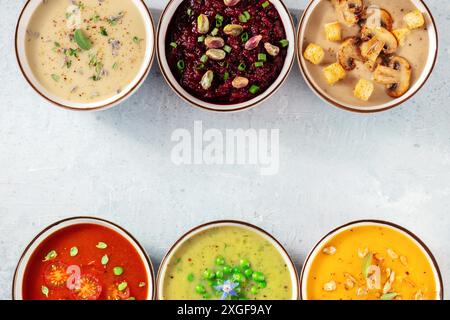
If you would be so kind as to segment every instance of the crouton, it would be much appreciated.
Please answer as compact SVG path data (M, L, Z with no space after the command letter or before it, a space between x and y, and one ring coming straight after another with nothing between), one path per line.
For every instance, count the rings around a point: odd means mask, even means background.
M356 85L354 89L354 95L355 97L364 101L368 101L370 98L374 90L374 86L372 82L364 79L360 79Z
M325 29L326 39L329 41L333 41L337 42L342 40L342 28L340 23L338 22L333 22L331 23L325 24Z
M424 16L420 10L415 10L411 12L410 12L403 17L403 20L407 25L410 30L420 28L424 26L425 22Z
M307 46L307 47L304 53L304 58L312 63L316 65L320 64L323 60L325 56L325 52L324 52L323 48L316 44L312 43Z
M345 69L337 62L328 66L323 69L324 75L329 85L333 85L339 81L345 78L346 74L346 73Z
M405 44L406 38L409 33L410 33L410 29L406 28L400 28L392 31L392 32L397 39L398 43L402 46Z

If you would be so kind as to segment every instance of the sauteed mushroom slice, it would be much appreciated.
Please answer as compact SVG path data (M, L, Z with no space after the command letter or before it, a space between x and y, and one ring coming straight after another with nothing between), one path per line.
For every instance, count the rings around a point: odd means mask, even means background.
M390 31L392 31L393 25L393 19L391 15L387 10L380 8L377 6L369 6L366 11L367 15L366 21L365 25L370 28L373 28L382 27Z
M368 26L364 26L361 30L361 36L364 41L367 41L375 37L385 43L383 50L386 54L392 54L397 50L398 46L398 42L395 36L388 30L382 27L374 28L369 28Z
M372 71L374 70L376 66L379 61L379 57L384 48L385 44L384 42L375 37L374 37L368 41L362 43L360 48L362 57L367 61L365 63L369 70Z
M357 24L361 18L364 11L364 4L363 0L332 0L332 3L335 7L337 13L347 25L351 26Z
M410 64L406 59L398 56L394 56L390 61L388 67L380 65L377 68L374 73L374 80L379 83L386 85L386 91L388 95L394 98L400 97L406 93L410 87L411 75L412 72Z
M351 71L356 67L355 60L362 60L359 44L360 42L359 38L355 37L350 37L345 40L342 44L337 54L339 62L346 71Z

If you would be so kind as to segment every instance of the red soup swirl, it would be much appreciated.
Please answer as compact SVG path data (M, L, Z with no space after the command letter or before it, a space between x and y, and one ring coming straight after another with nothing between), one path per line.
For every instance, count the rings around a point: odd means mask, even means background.
M235 104L248 101L267 90L279 75L284 65L289 44L286 38L285 28L278 12L271 2L267 0L185 0L178 8L170 23L166 40L166 53L171 70L182 87L194 96L204 101L219 104Z
M23 299L29 300L146 300L148 293L148 279L145 266L138 252L124 237L109 228L94 224L78 224L58 230L43 241L33 253L25 270L23 285Z

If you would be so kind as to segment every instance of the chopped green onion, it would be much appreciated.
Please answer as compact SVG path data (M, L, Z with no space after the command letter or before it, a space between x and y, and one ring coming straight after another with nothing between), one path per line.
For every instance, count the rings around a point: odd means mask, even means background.
M107 265L109 261L109 259L108 255L104 255L101 259L101 264L103 265Z
M262 53L259 53L258 56L258 61L266 62L267 61L267 57L266 54Z
M251 16L249 12L248 11L244 11L243 15L244 15L248 22L249 19L250 21Z
M97 243L96 248L101 249L106 249L108 247L106 243L102 242L98 242L98 245Z
M216 14L215 18L216 22L216 27L221 27L223 25L224 17L219 14Z
M123 269L122 267L114 267L113 270L114 275L118 276L122 275L124 270Z
M205 36L200 36L199 35L198 40L199 43L204 42L205 38Z
M119 287L117 287L119 291L124 291L128 286L127 282L123 281L125 282L121 282L118 286Z
M238 70L241 71L245 71L246 69L246 65L243 63L242 63L238 66Z
M172 48L177 48L177 43L175 42L171 42L170 45Z
M254 63L255 67L262 67L264 64L264 62L259 61Z
M203 63L199 63L196 67L197 70L201 70L205 68L205 65Z
M224 51L228 53L229 53L233 50L232 49L229 45L225 45L223 48Z
M269 1L265 1L262 5L263 8L267 8L270 4L270 2Z
M187 9L187 14L188 16L192 16L193 14L193 10L190 8Z
M279 42L283 48L288 46L289 45L289 41L285 39L281 40Z
M183 60L179 60L177 63L177 66L178 70L182 71L183 70L185 69L185 62Z
M247 32L244 32L243 34L242 32L241 39L243 42L247 42L249 38L249 36Z
M218 34L219 30L218 28L214 28L211 32L211 35L216 36Z
M44 286L41 286L41 290L42 294L46 296L48 299L49 291L48 287Z
M250 93L255 94L258 92L259 92L260 89L259 86L255 85L252 85L249 90Z
M244 14L240 14L238 18L241 23L246 23L247 21L247 19L245 15Z
M78 253L78 248L76 247L72 247L70 250L70 256L73 257L77 255Z
M208 56L207 55L203 55L200 59L200 60L202 63L206 63L208 60Z
M57 252L54 250L53 250L49 252L45 257L43 261L49 261L55 259L57 256ZM59 77L58 75L58 79L59 81ZM56 79L55 81L57 81ZM52 76L53 78L53 75Z
M225 72L223 77L224 81L228 80L230 76L229 72Z

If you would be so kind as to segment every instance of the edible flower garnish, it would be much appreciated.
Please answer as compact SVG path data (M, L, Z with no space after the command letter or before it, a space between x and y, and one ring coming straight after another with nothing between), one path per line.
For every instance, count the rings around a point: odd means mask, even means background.
M221 285L215 286L214 289L220 292L221 291L222 293L221 300L224 300L228 298L229 297L237 297L238 295L236 291L235 290L239 285L239 283L236 283L229 280L227 280Z

